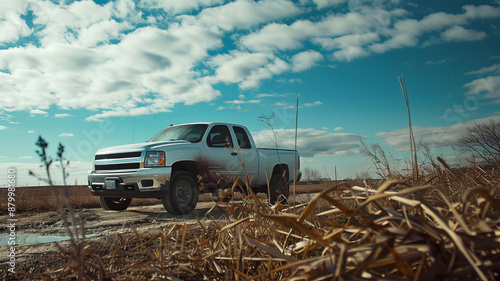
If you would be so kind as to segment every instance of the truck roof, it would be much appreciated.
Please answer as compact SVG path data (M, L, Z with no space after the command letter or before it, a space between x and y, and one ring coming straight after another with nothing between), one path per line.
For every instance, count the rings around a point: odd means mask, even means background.
M236 126L245 127L244 125L234 123L220 122L194 122L190 123L184 123L171 125L174 126L186 125L203 124L211 125L214 124L221 125L234 126L232 125Z

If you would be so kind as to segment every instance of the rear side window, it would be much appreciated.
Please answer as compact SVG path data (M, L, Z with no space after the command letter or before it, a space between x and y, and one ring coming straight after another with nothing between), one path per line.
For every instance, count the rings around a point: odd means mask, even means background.
M207 145L210 147L232 147L232 139L229 130L227 126L221 125L215 125L210 131L207 138Z
M233 129L235 133L238 142L238 146L243 149L250 149L251 147L250 141L248 136L245 130L241 127L234 126Z

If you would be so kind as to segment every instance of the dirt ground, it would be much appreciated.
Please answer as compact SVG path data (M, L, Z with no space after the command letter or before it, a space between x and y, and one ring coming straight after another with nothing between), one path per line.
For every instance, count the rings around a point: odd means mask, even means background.
M87 243L109 241L109 237L121 234L131 233L135 230L140 233L157 231L181 224L186 224L194 233L199 227L199 221L206 222L212 219L220 219L223 215L221 211L215 210L207 214L216 204L212 202L199 202L195 210L191 214L182 216L174 216L165 211L162 204L143 206L133 206L124 211L107 211L99 208L75 210L76 217L84 222L78 224L84 226L85 234L90 237L86 238ZM18 241L15 246L16 258L16 272L22 272L39 273L62 268L67 261L67 256L62 255L59 247L66 248L70 247L70 241L39 243L22 243L31 237L42 238L68 236L68 232L63 221L63 216L70 217L67 209L64 215L54 211L38 213L24 213L16 215L16 234ZM6 274L10 246L3 239L0 249L0 277ZM7 219L10 218L6 215L2 215L0 221L6 222L0 226L0 234L5 236L9 234ZM297 196L297 201L308 201L312 195L305 195Z
M189 215L179 216L171 215L165 211L162 204L146 206L133 206L124 211L106 211L100 208L75 210L76 217L80 218L83 223L86 235L90 235L87 242L103 240L112 235L119 233L131 233L134 229L140 232L159 230L177 224L184 224L193 225L198 224L198 220L209 220L206 214L216 203L199 202L195 211ZM58 245L62 247L68 247L71 242L65 241L42 243L21 243L30 238L44 238L69 236L60 213L53 211L33 214L16 214L15 232L19 242L15 245L16 261L16 271L41 272L48 267L55 269L65 264L60 254L58 255L59 250ZM8 255L11 246L3 239L0 249L0 273L4 273L7 269ZM11 232L7 224L8 215L0 216L0 221L5 222L0 228L0 234L7 235ZM222 215L219 211L213 211L212 216ZM70 217L67 209L64 215Z

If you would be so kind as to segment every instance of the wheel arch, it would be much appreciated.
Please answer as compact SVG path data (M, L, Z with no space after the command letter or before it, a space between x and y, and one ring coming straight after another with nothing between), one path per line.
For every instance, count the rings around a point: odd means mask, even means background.
M272 175L271 173L271 178L275 175L282 175L284 171L285 173L285 178L288 183L289 179L289 169L288 165L284 164L276 164L273 168Z
M172 166L172 174L179 171L185 171L190 173L196 178L200 173L200 165L198 162L194 161L181 161L174 163Z

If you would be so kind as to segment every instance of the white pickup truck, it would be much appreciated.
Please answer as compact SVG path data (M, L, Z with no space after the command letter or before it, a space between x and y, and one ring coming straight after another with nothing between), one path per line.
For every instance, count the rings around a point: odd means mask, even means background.
M225 123L194 123L166 127L147 142L112 147L98 150L94 159L94 169L87 178L92 195L98 196L100 204L105 210L124 210L130 205L132 198L159 198L168 212L174 215L188 214L195 209L200 192L216 194L222 188L230 186L230 182L240 177L244 180L246 173L249 177L253 191L268 193L271 203L286 199L289 194L288 184L296 175L296 181L300 180L300 163L298 153L293 150L257 148L247 128L241 125ZM224 180L214 179L215 175Z

